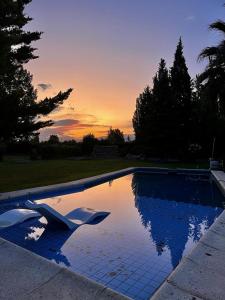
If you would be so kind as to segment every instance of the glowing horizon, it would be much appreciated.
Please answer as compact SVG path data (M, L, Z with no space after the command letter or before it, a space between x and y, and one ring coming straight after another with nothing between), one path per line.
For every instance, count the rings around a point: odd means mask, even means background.
M192 77L202 70L203 65L197 63L197 56L203 48L216 42L216 36L208 31L207 26L213 21L221 16L223 12L221 8L224 0L213 1L209 0L190 1L180 0L174 0L172 5L162 0L157 1L149 0L133 1L105 0L80 0L54 1L54 8L51 0L34 1L28 6L27 13L34 19L29 26L29 30L38 30L44 32L41 40L33 45L38 48L37 54L41 57L29 63L28 68L34 76L34 84L38 89L39 99L54 95L59 91L72 87L74 91L68 100L64 103L60 109L52 113L49 117L56 122L54 126L41 131L41 139L47 139L50 134L58 134L61 139L81 139L85 134L92 133L98 138L105 137L110 127L117 128L123 131L125 135L133 135L132 119L137 97L148 83L150 86L161 57L167 60L167 68L171 66L177 42L181 35L184 43L184 52L189 70Z

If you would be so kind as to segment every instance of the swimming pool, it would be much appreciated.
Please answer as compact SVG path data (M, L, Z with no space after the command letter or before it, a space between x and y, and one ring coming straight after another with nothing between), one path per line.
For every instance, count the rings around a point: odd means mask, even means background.
M168 174L155 174L136 172L105 183L100 184L80 192L71 193L59 196L55 195L36 201L40 203L45 202L63 214L67 213L78 207L88 207L106 211L110 211L110 215L97 225L86 225L73 232L56 229L48 228L44 218L37 220L31 220L19 225L0 231L0 236L59 264L88 277L132 298L140 300L149 298L177 265L183 256L188 254L201 237L222 211L224 199L214 183L210 179L209 174L200 176L188 174L184 175ZM0 205L0 213L18 206L22 206L26 198L15 201L5 202Z

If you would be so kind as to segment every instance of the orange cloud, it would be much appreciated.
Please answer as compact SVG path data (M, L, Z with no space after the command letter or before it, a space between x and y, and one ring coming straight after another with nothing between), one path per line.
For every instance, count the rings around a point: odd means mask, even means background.
M108 131L112 124L105 124L100 122L96 116L90 114L78 113L74 114L61 114L59 120L58 117L54 119L54 123L52 127L43 129L40 132L40 140L47 140L51 134L57 134L61 140L72 139L76 139L81 140L85 134L93 133L97 138L106 138ZM132 134L132 131L130 131L130 126L129 122L121 125L119 128L124 131L125 134Z

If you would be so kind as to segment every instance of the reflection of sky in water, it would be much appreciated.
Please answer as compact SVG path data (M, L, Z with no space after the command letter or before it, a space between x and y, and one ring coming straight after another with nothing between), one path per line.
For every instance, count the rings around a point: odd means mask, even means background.
M150 175L138 174L125 176L109 183L105 183L81 192L59 196L37 201L46 203L64 215L78 207L87 207L111 212L111 214L100 223L95 225L85 225L73 232L59 229L48 228L45 218L31 220L17 226L0 231L1 236L34 252L108 286L135 299L147 299L178 264L183 255L186 255L222 211L223 198L215 186L207 180L203 181L197 181L190 177L171 175ZM16 203L0 207L1 212L9 209L16 205Z

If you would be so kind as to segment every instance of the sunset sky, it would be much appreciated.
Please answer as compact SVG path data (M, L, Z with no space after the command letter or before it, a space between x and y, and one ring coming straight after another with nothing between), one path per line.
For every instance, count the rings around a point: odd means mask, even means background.
M58 134L62 140L71 138L80 139L87 133L93 133L98 137L104 137L110 127L119 128L126 134L132 135L132 117L135 107L135 102L138 95L148 83L151 86L160 58L166 58L168 68L172 63L176 45L181 35L184 43L184 52L190 74L194 76L203 69L204 65L197 62L197 57L202 48L217 43L219 36L208 30L208 25L217 19L225 17L222 5L225 0L63 0L34 0L27 8L27 14L34 19L30 24L28 29L43 31L42 39L33 45L38 48L37 52L39 59L29 63L28 68L34 76L34 84L38 89L39 98L55 95L59 91L72 87L74 90L72 94L62 107L49 116L55 121L55 126L41 131L41 138L46 139L51 134Z

